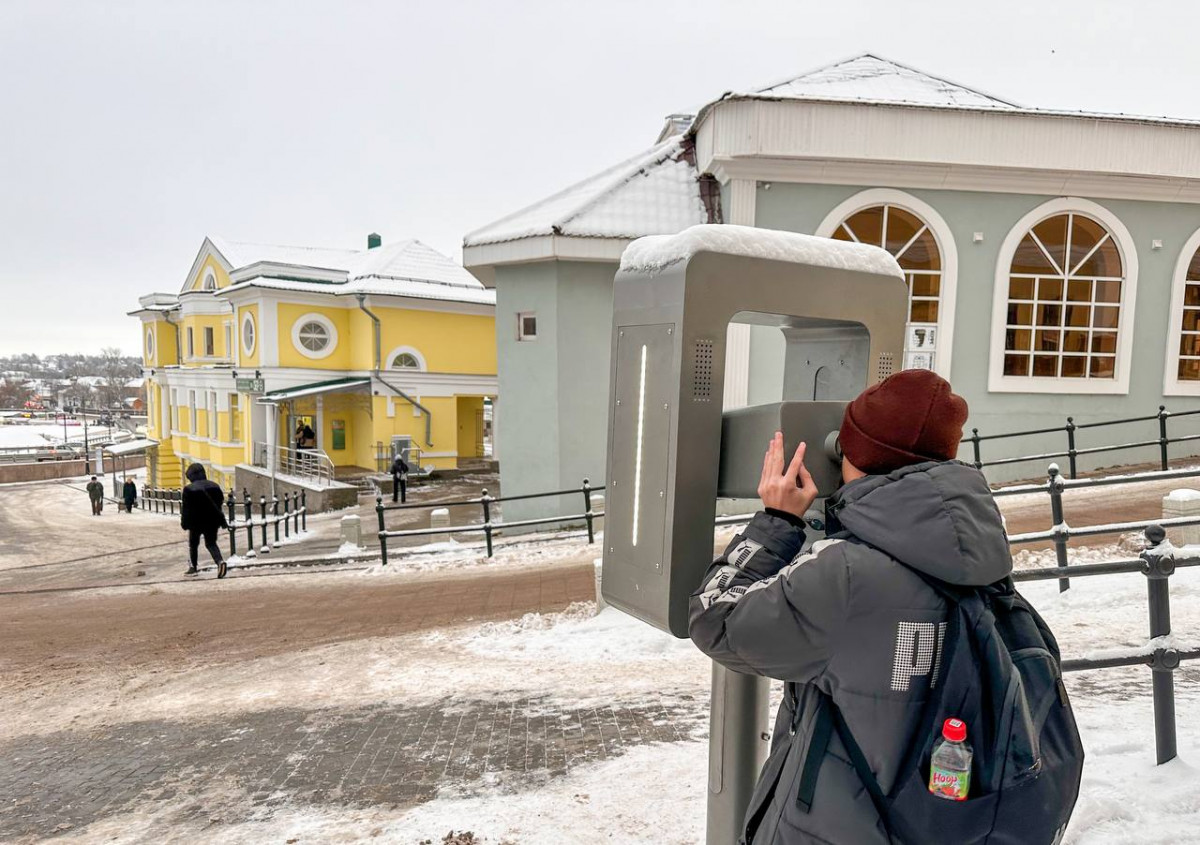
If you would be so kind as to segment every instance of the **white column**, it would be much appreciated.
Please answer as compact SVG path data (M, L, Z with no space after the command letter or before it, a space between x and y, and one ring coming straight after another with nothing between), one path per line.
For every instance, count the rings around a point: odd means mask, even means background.
M493 461L499 461L498 446L498 396L491 396L492 416L491 424L492 436L492 453L491 457Z
M266 468L274 474L276 467L276 448L278 429L278 405L270 402L267 406L266 443L267 453Z
M316 446L319 450L324 448L323 436L324 428L324 399L323 395L316 395L316 424L315 429L317 442Z
M723 405L725 409L743 407L748 404L749 370L751 334L751 326L742 324L730 324L727 331L724 384L724 400ZM736 179L730 182L730 200L726 223L745 226L755 226L757 184L756 180Z

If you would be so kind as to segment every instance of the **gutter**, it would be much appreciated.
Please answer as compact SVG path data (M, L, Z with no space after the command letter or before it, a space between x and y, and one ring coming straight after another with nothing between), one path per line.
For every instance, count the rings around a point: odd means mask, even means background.
M365 294L356 294L359 309L373 321L373 354L373 377L392 391L418 409L425 417L425 440L428 447L432 448L434 444L431 439L432 413L416 399L388 382L381 376L381 320L365 306Z
M176 366L182 367L182 350L180 332L181 326L171 318L170 311L164 311L163 314L164 321L175 328L175 343L177 355L177 362Z

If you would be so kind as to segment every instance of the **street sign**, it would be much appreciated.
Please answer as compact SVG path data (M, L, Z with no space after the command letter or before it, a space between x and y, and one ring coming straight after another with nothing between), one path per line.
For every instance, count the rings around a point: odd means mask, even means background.
M265 389L265 381L261 378L239 378L235 381L238 392L245 393L262 393Z

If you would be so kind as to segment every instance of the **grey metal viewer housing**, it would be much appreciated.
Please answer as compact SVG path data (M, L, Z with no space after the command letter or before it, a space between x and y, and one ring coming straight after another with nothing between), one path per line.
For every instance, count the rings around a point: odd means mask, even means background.
M901 360L908 298L903 275L895 260L881 248L776 231L726 225L699 225L677 235L643 238L629 245L615 279L609 411L606 522L602 590L606 602L679 637L687 637L688 598L713 558L712 528L718 496L754 497L769 436L778 428L784 431L786 448L793 451L801 440L809 442L809 466L825 496L840 484L839 467L823 456L827 434L837 429L845 403L870 384L889 376ZM727 329L732 321L779 327L785 338L783 402L722 412Z

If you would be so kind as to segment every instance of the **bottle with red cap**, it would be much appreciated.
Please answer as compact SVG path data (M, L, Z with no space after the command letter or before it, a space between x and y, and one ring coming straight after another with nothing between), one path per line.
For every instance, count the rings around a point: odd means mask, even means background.
M972 754L971 746L966 742L967 730L965 722L956 718L945 719L942 730L942 739L935 745L931 760L929 788L930 792L939 797L951 800L962 801L967 799L969 791Z

